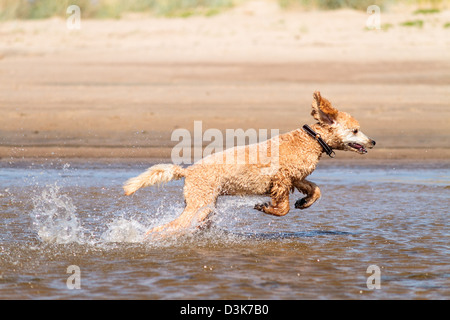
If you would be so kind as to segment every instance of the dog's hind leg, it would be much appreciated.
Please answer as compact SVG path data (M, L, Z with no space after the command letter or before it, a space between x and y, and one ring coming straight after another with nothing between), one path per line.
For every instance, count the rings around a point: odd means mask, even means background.
M206 185L191 184L190 179L186 179L185 183L184 192L186 206L181 215L174 220L166 224L150 229L146 234L146 238L152 234L173 234L183 230L189 229L190 227L198 225L205 221L213 210L218 194L214 187Z
M297 180L293 181L293 183L294 187L298 189L299 191L307 196L303 198L298 200L297 200L295 204L295 208L301 209L305 209L309 207L320 198L321 194L319 187L316 184L305 179L301 180Z
M180 216L174 220L166 224L150 229L146 234L146 238L152 234L162 233L170 235L170 234L174 234L180 231L189 229L192 226L205 220L212 210L211 206L200 207L188 205Z

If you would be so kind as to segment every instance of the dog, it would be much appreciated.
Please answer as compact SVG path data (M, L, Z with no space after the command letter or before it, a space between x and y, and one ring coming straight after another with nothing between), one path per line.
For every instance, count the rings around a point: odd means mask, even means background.
M367 153L367 148L373 148L376 143L361 131L358 121L347 113L339 111L326 99L317 90L313 95L311 114L317 122L310 127L306 125L293 131L279 135L263 142L250 145L231 148L208 156L185 168L172 164L156 164L140 175L127 181L124 186L125 195L131 195L141 188L184 178L185 180L183 192L186 206L181 215L171 222L151 229L146 233L146 237L155 234L167 233L171 234L190 229L193 225L200 226L206 222L215 205L217 197L223 195L270 195L271 202L254 205L255 209L274 216L284 216L290 211L289 194L296 189L306 196L295 203L295 208L307 209L321 197L321 191L316 184L306 179L315 169L324 151L333 158L335 150L353 151L362 154ZM261 157L252 162L248 161L240 162L235 161L239 151L248 160L253 151L265 149L274 161L262 161Z

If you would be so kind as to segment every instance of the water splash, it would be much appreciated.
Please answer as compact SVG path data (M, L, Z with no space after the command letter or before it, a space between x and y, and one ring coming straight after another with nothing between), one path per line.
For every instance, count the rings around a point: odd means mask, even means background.
M124 218L120 218L115 220L108 224L108 229L103 233L101 237L104 241L109 242L129 242L133 243L138 242L142 242L144 238L145 232L147 231L147 227L140 223L134 220L129 220Z
M83 242L84 238L84 231L76 215L76 207L73 203L72 199L68 196L60 193L60 188L55 184L44 189L40 195L36 196L32 199L34 207L32 212L33 224L38 234L42 241L47 242L62 244L73 242Z
M118 199L119 205L109 212L103 209L84 208L84 203L90 200L91 192L86 194L78 192L68 187L71 191L63 192L63 188L57 181L52 184L47 184L43 189L39 188L32 200L33 206L32 215L33 227L42 242L48 243L63 244L73 243L101 247L116 243L143 243L159 246L197 242L204 238L205 243L220 243L229 241L234 242L247 238L238 232L252 231L248 224L249 216L258 215L261 224L269 224L269 226L260 226L264 231L272 231L270 227L270 220L266 219L251 211L253 202L257 202L261 199L243 197L222 199L211 218L216 228L195 232L196 228L174 240L170 237L156 241L144 241L146 232L153 227L170 222L180 215L184 208L184 204L171 197L161 198L152 206L136 207L132 201L126 202L122 199ZM75 205L79 203L80 209ZM232 233L238 230L237 234ZM227 230L232 232L223 232Z
M32 200L33 206L31 213L33 228L42 242L61 244L76 243L97 246L113 243L138 243L143 241L145 234L149 228L171 221L183 209L178 205L168 205L164 200L154 210L153 214L146 216L136 208L121 208L116 212L105 212L91 207L92 213L88 213L78 209L76 205L80 194L64 193L56 181L53 185L47 184L43 189L39 188ZM100 216L94 213L100 211Z

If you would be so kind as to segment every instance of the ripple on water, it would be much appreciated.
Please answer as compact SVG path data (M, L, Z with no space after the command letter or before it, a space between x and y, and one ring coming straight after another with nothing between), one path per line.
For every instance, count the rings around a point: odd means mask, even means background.
M387 165L360 167L319 167L310 178L321 186L322 199L308 210L293 210L283 218L261 214L251 208L266 197L223 197L218 200L212 227L201 232L188 233L175 238L141 241L148 228L170 221L183 210L182 181L176 181L159 188L148 188L131 197L122 196L121 184L128 178L141 172L141 166L88 164L24 165L0 170L0 206L1 210L0 239L0 298L84 298L221 299L374 298L410 298L445 299L449 297L448 240L449 168L441 166L437 168L398 166L393 170ZM76 292L66 289L68 265L79 265L82 275L82 289ZM381 272L382 290L371 291L366 287L367 269L371 265L379 265ZM292 208L301 194L295 193L290 199Z

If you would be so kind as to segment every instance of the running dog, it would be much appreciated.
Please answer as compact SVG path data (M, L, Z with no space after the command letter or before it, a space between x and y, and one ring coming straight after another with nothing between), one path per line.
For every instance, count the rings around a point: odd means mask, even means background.
M321 96L320 92L314 92L313 97L311 114L317 122L310 126L306 125L295 130L256 144L232 148L208 156L185 168L172 164L162 164L154 165L140 175L127 181L124 186L125 195L131 195L141 188L174 180L185 178L184 188L183 192L186 206L181 215L173 221L149 230L146 236L162 232L171 234L197 226L202 225L213 210L218 196L223 195L271 195L270 203L257 204L254 208L267 214L278 216L285 216L290 211L289 194L296 189L306 196L295 203L295 208L306 209L320 198L321 192L316 184L306 179L315 169L323 152L334 158L334 150L352 151L362 154L367 153L367 148L375 147L375 141L369 138L361 131L358 121L348 114L337 110L329 101ZM269 156L270 162L257 156L255 161L248 161L251 157L264 149ZM238 154L244 155L244 161L236 161Z

